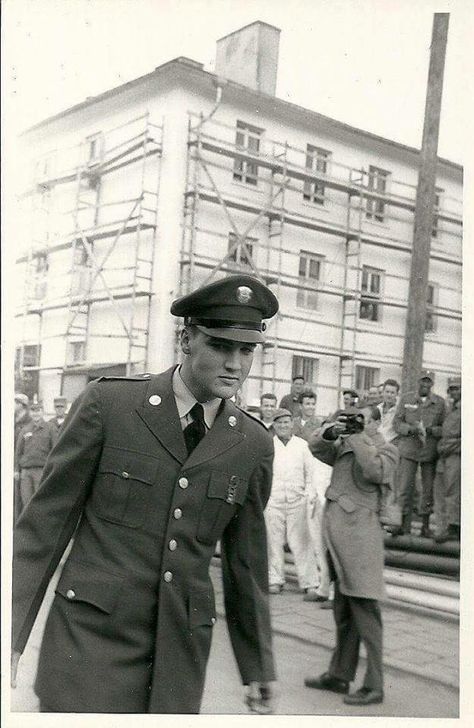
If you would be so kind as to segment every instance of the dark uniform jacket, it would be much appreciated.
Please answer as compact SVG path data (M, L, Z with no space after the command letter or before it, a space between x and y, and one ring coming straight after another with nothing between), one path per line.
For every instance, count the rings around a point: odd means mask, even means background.
M433 461L437 459L437 444L442 432L442 425L445 415L445 401L436 394L431 393L423 403L418 393L412 392L401 397L393 422L394 428L401 436L397 443L401 457L421 462ZM422 421L427 431L426 443L424 445L416 430L416 424Z
M18 522L15 535L14 582L14 648L23 650L49 581L81 516L73 547L62 572L44 634L35 689L47 706L66 712L194 713L199 711L215 615L214 595L208 571L217 542L220 538L227 622L242 682L274 680L267 588L267 551L263 512L270 493L273 443L265 428L229 401L225 401L210 431L188 457L174 398L170 370L157 376L144 375L126 380L101 380L91 383L73 405L45 468L42 483Z
M15 451L15 469L30 468L40 468L44 466L48 456L56 440L51 425L43 419L35 424L32 420L21 429L19 433Z
M299 401L299 396L290 394L283 396L280 402L279 407L289 410L293 416L297 416L301 414L301 404Z
M304 439L308 442L314 433L319 430L323 422L323 418L318 417L314 416L305 421L303 425L301 416L296 416L293 421L293 434Z
M50 426L53 434L54 440L56 442L59 436L59 434L63 425L65 421L66 420L64 419L60 422L56 416L47 421Z
M443 423L441 438L438 443L438 453L441 458L446 458L452 455L461 455L461 406L459 402L458 406L454 406L447 415Z
M14 446L16 449L16 446L20 432L24 427L32 422L32 420L29 414L25 412L25 413L19 420L15 420L14 427Z

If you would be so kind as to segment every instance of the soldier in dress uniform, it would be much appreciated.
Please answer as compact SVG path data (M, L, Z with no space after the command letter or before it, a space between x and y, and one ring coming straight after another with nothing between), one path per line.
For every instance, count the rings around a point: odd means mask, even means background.
M39 489L17 523L14 552L12 685L16 685L16 669L48 584L78 523L73 546L62 572L44 632L35 687L43 711L111 713L199 713L216 610L208 566L220 539L227 625L242 681L247 687L246 702L255 712L273 712L274 674L268 594L267 546L263 510L270 494L273 453L273 439L264 426L230 401L250 372L255 346L263 340L264 321L278 311L278 302L269 289L252 276L240 275L217 281L173 302L171 314L185 318L181 336L182 364L157 375L146 374L128 378L104 377L91 383L71 407L56 444L48 460Z

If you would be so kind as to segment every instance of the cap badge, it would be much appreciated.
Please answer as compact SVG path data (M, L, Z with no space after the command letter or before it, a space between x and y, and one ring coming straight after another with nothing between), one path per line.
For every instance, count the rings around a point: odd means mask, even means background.
M162 400L160 396L158 395L151 395L149 399L149 403L154 406L156 406L160 404Z
M228 422L231 427L235 427L237 423L237 420L235 416L230 416L228 420Z
M236 294L238 302L242 304L249 304L253 297L253 293L252 289L247 286L239 286L237 289L237 294Z

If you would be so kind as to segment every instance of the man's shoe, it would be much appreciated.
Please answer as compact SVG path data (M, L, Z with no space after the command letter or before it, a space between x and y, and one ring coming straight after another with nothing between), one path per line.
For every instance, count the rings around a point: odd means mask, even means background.
M281 593L283 589L283 585L279 584L270 584L268 590L270 595L271 594L279 594Z
M303 601L310 602L322 602L327 600L327 597L320 595L315 587L305 588L305 592L303 597Z
M333 609L334 604L334 600L329 598L320 603L320 609L326 610Z
M376 690L367 687L363 687L353 693L346 695L343 700L344 704L355 705L365 705L383 703L384 695L382 691Z
M327 672L326 672L316 678L306 678L304 681L305 686L321 690L326 690L338 693L348 693L349 687L349 682L336 677Z

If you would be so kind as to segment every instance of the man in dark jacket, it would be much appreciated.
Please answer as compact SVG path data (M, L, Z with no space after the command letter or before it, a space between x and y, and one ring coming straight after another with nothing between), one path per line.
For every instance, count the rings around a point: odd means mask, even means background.
M19 434L23 427L31 423L31 417L29 413L29 399L27 395L22 393L16 393L14 399L14 448L15 450L18 440ZM14 523L15 523L22 509L22 505L20 491L20 484L19 473L16 471L14 478Z
M283 396L279 404L279 408L289 410L293 416L297 416L301 414L301 407L300 396L305 388L305 379L300 375L295 375L292 379L291 392Z
M442 426L445 415L445 404L443 399L432 392L433 376L429 371L423 370L419 379L418 391L401 396L393 422L394 429L400 436L398 443L400 458L398 481L400 506L402 514L402 525L399 533L411 533L411 524L415 491L415 480L418 466L421 470L422 492L419 514L422 518L421 536L430 538L429 520L433 505L433 485L437 456L437 444L442 432Z
M461 491L461 377L453 377L448 380L447 395L453 404L443 423L441 437L438 443L438 459L434 484L434 502L437 532L434 541L440 543L451 540L460 541L460 513Z
M44 420L42 403L32 403L30 407L31 422L23 427L20 431L15 451L15 478L19 480L20 497L23 510L38 488L46 461L55 441L51 425Z
M267 549L263 511L270 493L273 455L273 439L261 423L235 406L231 400L249 373L256 344L262 341L262 319L276 314L278 301L257 279L244 275L221 280L173 302L171 313L186 318L180 341L184 363L156 376L148 374L127 378L105 378L91 383L72 406L46 466L40 487L17 523L14 553L12 681L16 682L16 668L49 581L79 521L72 549L62 572L44 632L35 687L43 711L115 713L199 713L216 607L208 567L220 539L227 625L242 680L247 686L247 704L257 712L272 712L274 675L268 595Z
M61 428L64 423L66 415L67 401L66 397L60 396L55 397L53 403L55 411L55 415L49 421L51 427L55 436L55 440L58 438Z

